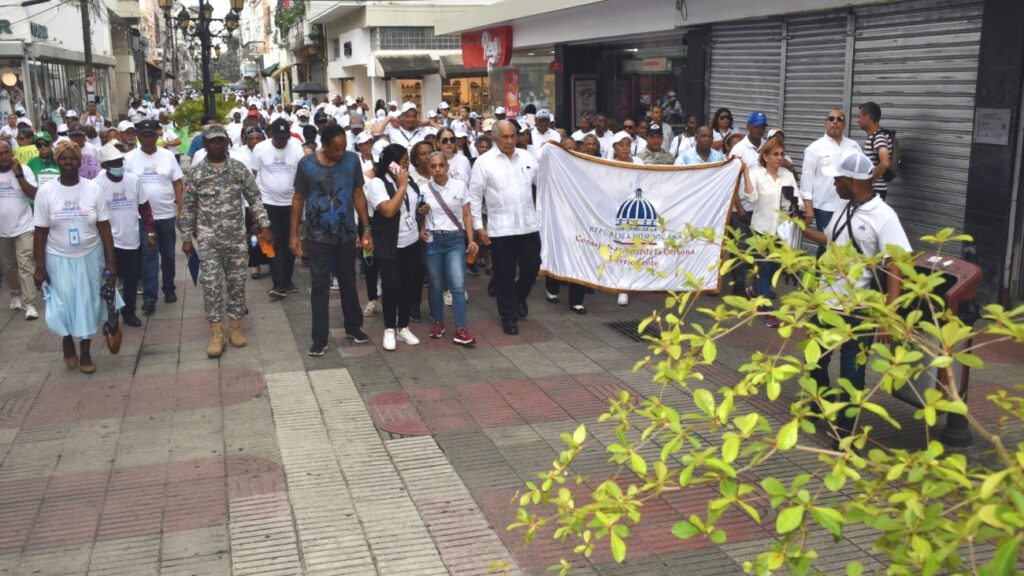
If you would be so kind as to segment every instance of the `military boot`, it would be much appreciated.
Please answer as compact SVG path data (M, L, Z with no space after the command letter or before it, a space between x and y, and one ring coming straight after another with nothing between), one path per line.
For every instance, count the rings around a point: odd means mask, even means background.
M223 331L223 323L219 321L210 323L211 330L210 341L207 351L208 357L213 358L217 358L223 354L225 347L225 343Z
M241 323L241 319L229 318L229 341L232 346L237 347L246 347L247 341L242 332Z

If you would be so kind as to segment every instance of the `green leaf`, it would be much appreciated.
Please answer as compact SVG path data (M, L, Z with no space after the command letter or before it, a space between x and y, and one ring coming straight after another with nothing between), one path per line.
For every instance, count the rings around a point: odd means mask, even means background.
M797 443L799 428L799 423L795 420L793 420L784 425L780 430L777 437L778 448L781 450L787 450L793 447Z
M740 444L740 437L733 435L725 440L722 447L722 457L725 462L730 463L734 461L738 455Z
M693 392L694 401L699 409L709 416L713 416L715 403L713 394L708 390L701 388L696 388Z
M710 539L716 544L722 544L726 542L727 536L726 531L719 529L714 529L710 535Z
M1014 539L1006 541L998 547L996 555L988 565L991 576L1013 576L1019 548L1024 534L1018 533Z
M574 432L572 438L576 445L583 443L586 437L586 428L584 424L580 424Z
M610 534L610 546L613 557L617 563L621 563L624 561L626 554L626 543L619 537L617 533L613 531Z
M860 562L856 561L852 561L847 565L846 570L847 576L860 576L863 572L863 567Z
M643 478L647 473L647 464L643 457L634 452L630 454L630 465L632 469L639 477Z
M672 529L672 534L681 539L687 539L703 532L692 523L685 521L680 521L675 524Z
M982 359L975 355L967 353L957 353L953 356L964 365L976 369L984 369L984 362Z
M768 477L762 480L761 485L767 494L774 496L786 495L786 490L782 483L776 477Z
M988 476L982 484L979 495L983 499L987 499L992 496L1010 471L1009 469L1006 469Z
M778 515L776 521L776 529L778 533L783 534L789 533L798 527L801 523L803 519L804 509L802 506L795 506L782 510Z
M714 341L709 339L704 342L702 353L705 361L709 363L714 363L717 356L717 348Z
M811 507L811 516L822 526L831 532L834 536L838 537L842 536L842 528L844 521L842 514L835 509L819 507Z

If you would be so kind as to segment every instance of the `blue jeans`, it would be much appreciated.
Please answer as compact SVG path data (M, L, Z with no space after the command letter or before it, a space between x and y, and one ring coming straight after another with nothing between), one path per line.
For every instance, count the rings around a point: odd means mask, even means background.
M452 306L456 327L466 327L465 277L466 269L466 261L465 244L459 232L444 234L434 232L432 242L424 243L424 262L429 280L429 300L432 316L435 321L444 321L443 288L447 284L452 295Z
M776 271L780 268L780 264L777 262L764 261L757 264L757 270L756 285L758 295L763 296L770 299L771 289L772 289L771 282Z
M823 232L829 224L834 212L814 208L814 217L817 230ZM825 245L819 245L816 256L819 258L826 250Z
M145 241L146 235L145 227L140 219L140 223L142 266L143 301L156 301L158 289L158 267L162 274L162 288L165 295L175 293L175 245L176 241L175 218L154 220L157 246L153 251L148 248Z
M840 378L847 378L856 390L863 390L865 386L866 363L860 365L857 361L857 356L862 347L867 350L871 345L873 340L873 333L862 335L843 343L839 348L840 362ZM818 362L819 366L810 372L811 377L815 380L819 389L830 386L829 367L832 353L830 352L821 357ZM854 417L845 416L846 409L837 416L836 425L840 430L840 435L844 437L851 434L854 422ZM853 330L861 324L861 319L844 315L844 319ZM847 402L850 398L844 390L838 398L833 397L833 401ZM820 326L820 320L816 317L811 321Z

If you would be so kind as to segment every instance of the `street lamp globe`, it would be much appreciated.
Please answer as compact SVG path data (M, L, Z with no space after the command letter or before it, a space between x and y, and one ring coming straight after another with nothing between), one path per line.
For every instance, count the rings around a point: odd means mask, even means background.
M208 3L203 3L201 9L205 20L210 21L213 19L213 7Z
M245 0L230 0L230 6L232 10L237 13L240 12L244 8Z
M234 31L237 27L239 22L239 17L237 13L233 9L225 16L224 21L225 28L228 30L229 34Z
M190 16L187 9L183 8L182 9L177 16L178 24L179 28L184 31L188 31L191 24Z
M168 10L172 7L173 3L173 0L158 0L158 4L161 9L164 10Z

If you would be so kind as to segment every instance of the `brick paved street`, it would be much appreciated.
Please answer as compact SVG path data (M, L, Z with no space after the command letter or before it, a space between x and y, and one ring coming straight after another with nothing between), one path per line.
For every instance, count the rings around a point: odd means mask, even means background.
M621 388L645 395L659 391L648 374L631 372L646 348L606 324L638 320L664 300L659 296L635 296L627 308L616 307L614 295L587 296L588 316L543 301L543 283L536 286L520 336L504 336L485 288L487 277L469 278L469 329L479 340L474 350L427 338L428 323L412 325L423 344L386 353L381 350L382 317L365 320L372 344L356 345L345 339L336 294L332 295L331 326L335 339L324 358L307 357L310 326L307 268L296 268L300 294L272 303L265 294L270 278L249 281L248 347L228 350L219 361L206 359L208 328L203 318L201 292L190 284L179 258L178 303L160 303L141 328L126 328L121 354L98 353L93 376L66 369L60 357L60 340L40 321L26 323L20 313L8 312L6 290L0 303L0 575L161 574L481 575L495 559L509 564L511 574L539 575L570 550L544 536L525 548L519 534L504 530L514 517L513 493L554 459L563 446L558 436L583 422L599 435L610 428L596 423L608 397ZM735 574L771 541L770 531L736 513L724 517L729 543L717 547L707 540L678 540L668 532L680 516L705 509L699 492L665 495L645 508L645 520L628 540L629 561L617 566L604 546L572 572L581 575ZM712 382L728 382L752 351L779 345L775 333L761 325L734 332L719 348L719 364L707 372ZM1024 349L995 345L982 351L989 368L973 374L970 397L977 399L1019 381ZM871 534L853 528L838 545L822 535L813 543L826 553L814 565L827 573L843 573L842 565L856 558L871 571L886 567L871 552ZM786 478L818 467L814 455L787 452L776 456L765 469ZM920 445L921 427L906 404L884 403L906 428L886 433L906 446ZM573 467L593 480L608 471L602 451L585 452ZM755 399L753 406L781 419L780 407ZM768 528L775 521L766 498L757 506ZM681 409L688 405L682 394L670 390L665 398Z

